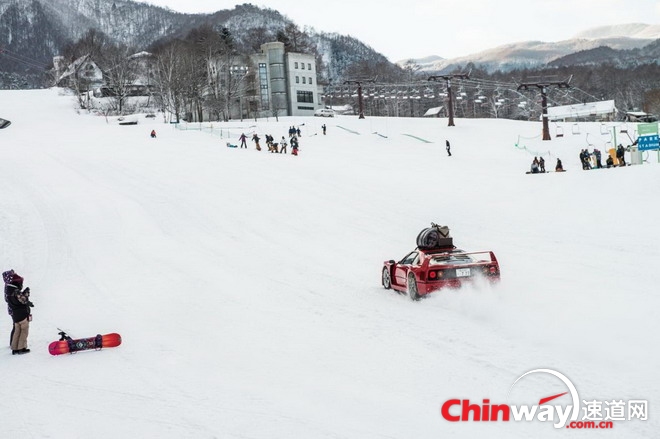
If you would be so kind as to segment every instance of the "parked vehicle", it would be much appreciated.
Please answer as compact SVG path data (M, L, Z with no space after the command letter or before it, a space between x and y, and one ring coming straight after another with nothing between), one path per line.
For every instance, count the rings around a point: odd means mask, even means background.
M335 116L335 112L331 109L323 108L324 109L319 109L315 111L314 116L323 117L333 117Z

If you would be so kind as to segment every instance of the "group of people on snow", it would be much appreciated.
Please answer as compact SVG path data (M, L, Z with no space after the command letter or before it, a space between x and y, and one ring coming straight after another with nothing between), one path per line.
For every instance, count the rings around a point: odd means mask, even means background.
M589 153L588 149L582 149L579 155L580 160L583 170L600 169L604 167L602 163L602 152L596 148L594 148L593 152ZM614 159L609 153L607 156L605 166L609 168L617 166L626 166L625 155L626 148L619 144L614 153L617 159L618 165L615 164Z
M531 170L530 168L531 173L544 173L546 172L545 167L545 161L543 157L537 158L539 157L534 157L534 159L531 165Z
M5 300L8 306L8 312L12 319L13 323L13 327L10 336L10 344L13 356L31 352L27 345L27 341L30 323L32 319L31 309L34 305L30 300L30 287L23 289L23 285L24 279L12 269L2 273L3 280L5 285Z
M539 157L535 157L531 165L530 173L546 173L545 163L545 159L541 156ZM558 157L555 168L555 172L562 172L564 171L562 162Z
M279 142L276 142L273 136L269 134L265 134L266 145L270 153L282 153L287 154L287 147L291 145L291 154L297 156L299 149L299 138L301 134L300 128L290 127L289 132L289 140L284 136L282 136ZM261 139L255 132L251 139L255 144L257 151L261 151L261 147L260 143ZM239 138L240 142L240 148L247 147L247 136L243 132ZM227 142L227 146L236 147L228 143Z
M619 144L617 148L614 151L618 164L615 164L614 159L610 154L606 154L605 166L602 163L602 154L600 150L595 147L591 153L588 149L582 149L579 154L580 162L583 170L598 169L606 167L609 168L617 166L626 166L625 155L626 148ZM545 162L543 157L534 157L530 170L530 173L542 173L546 172L545 167ZM560 172L564 170L560 159L557 160L555 171Z

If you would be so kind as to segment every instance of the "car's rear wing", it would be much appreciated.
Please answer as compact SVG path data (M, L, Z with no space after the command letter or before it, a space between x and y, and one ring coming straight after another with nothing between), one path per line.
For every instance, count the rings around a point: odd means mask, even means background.
M454 251L449 250L446 252L441 252L428 255L429 259L429 265L493 265L491 264L499 265L495 254L491 251L470 251L472 252Z

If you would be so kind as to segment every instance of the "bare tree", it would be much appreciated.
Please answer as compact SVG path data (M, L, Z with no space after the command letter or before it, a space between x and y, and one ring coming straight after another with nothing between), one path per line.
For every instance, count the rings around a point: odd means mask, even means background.
M61 51L66 60L70 63L83 56L88 55L91 59L96 60L100 59L105 52L112 44L110 39L103 33L91 27L78 41L65 44Z
M119 114L123 114L126 102L131 93L131 89L137 77L137 72L135 66L130 57L135 52L126 46L114 46L108 49L103 57L102 66L107 87L114 103L114 108Z
M174 115L176 123L180 122L183 110L184 100L185 75L182 56L187 52L185 44L179 41L175 41L158 49L156 54L155 85L154 98L163 111Z

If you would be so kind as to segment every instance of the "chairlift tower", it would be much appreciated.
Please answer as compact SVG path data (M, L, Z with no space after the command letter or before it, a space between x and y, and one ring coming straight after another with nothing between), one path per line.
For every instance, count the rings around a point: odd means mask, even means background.
M465 74L461 74L439 75L435 75L428 78L429 81L435 81L444 80L446 83L448 98L448 126L455 126L454 121L453 96L451 86L451 80L455 78L462 79L469 79L469 73Z
M365 119L363 107L362 82L374 83L376 81L372 79L366 80L348 80L344 81L344 84L357 84L358 99L359 113L359 119Z
M569 84L572 78L572 74L566 81L549 81L531 82L521 83L516 90L521 91L525 91L535 87L541 91L542 103L542 116L543 130L542 140L551 140L548 121L547 106L547 91L549 87L554 86L560 88L570 88Z

